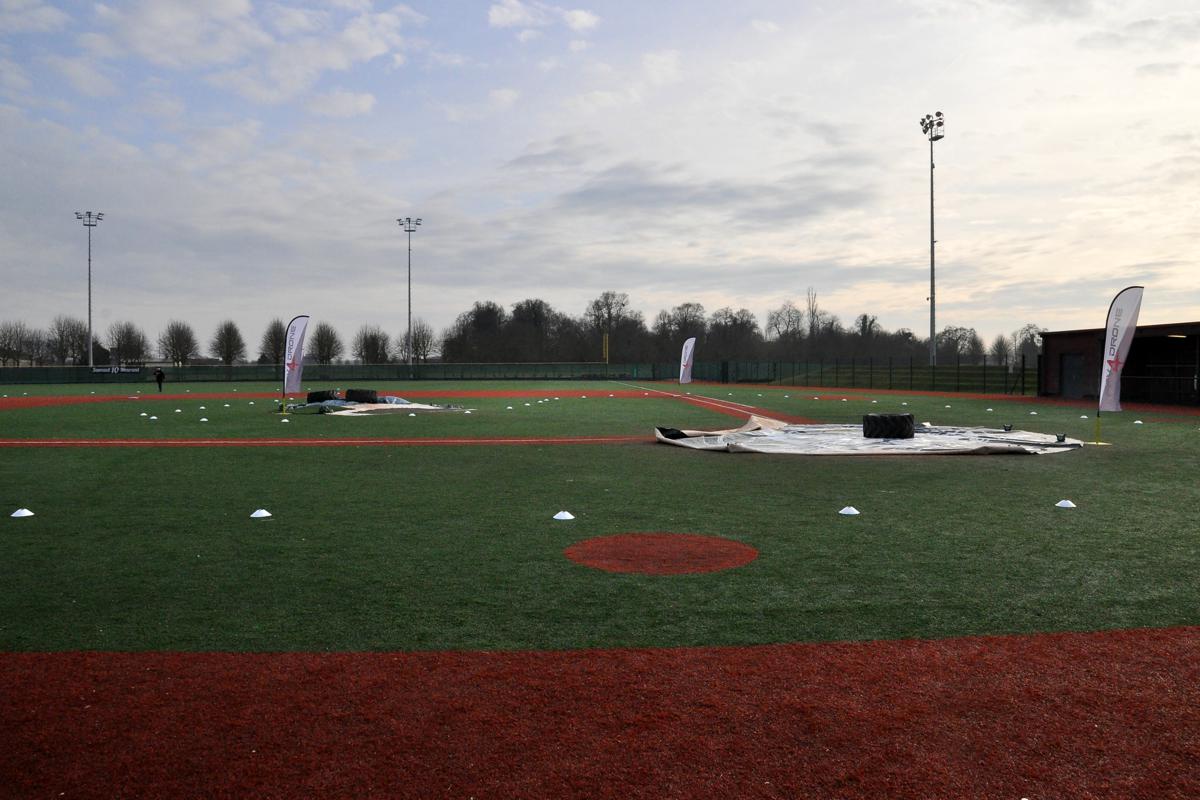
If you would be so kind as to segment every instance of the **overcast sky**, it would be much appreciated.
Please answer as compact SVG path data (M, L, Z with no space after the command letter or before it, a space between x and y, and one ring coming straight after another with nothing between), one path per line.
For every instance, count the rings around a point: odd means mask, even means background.
M535 296L574 316L604 290L626 291L650 323L658 311L688 301L765 313L814 289L822 306L847 322L868 311L884 326L927 334L929 321L929 146L917 123L925 113L945 112L948 135L936 145L938 324L975 327L986 340L1030 321L1051 329L1101 326L1111 297L1127 284L1145 284L1142 323L1200 320L1200 15L1196 3L1083 0L612 1L559 5L529 0L254 2L247 0L140 0L103 3L0 0L0 317L44 327L57 313L86 317L86 234L74 211L104 211L94 235L94 326L100 333L116 320L134 320L154 338L171 317L189 321L206 343L219 321L233 318L253 345L270 318L306 313L334 324L347 340L365 322L401 335L406 325L406 239L395 218L424 218L413 240L413 310L440 332L477 299L510 304Z

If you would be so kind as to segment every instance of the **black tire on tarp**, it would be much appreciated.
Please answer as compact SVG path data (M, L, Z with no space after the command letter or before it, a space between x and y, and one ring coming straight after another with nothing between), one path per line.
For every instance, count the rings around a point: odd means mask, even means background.
M319 390L321 391L308 392L306 402L311 404L314 403L318 403L330 400L338 399L336 391L332 390Z
M905 439L914 438L914 417L910 414L871 413L863 416L863 437L868 438Z
M350 402L365 403L376 404L378 399L376 390L364 389L347 389L345 399Z

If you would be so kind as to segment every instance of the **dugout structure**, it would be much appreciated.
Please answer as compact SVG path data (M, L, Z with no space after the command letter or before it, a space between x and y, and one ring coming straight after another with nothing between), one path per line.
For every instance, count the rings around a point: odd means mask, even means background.
M1200 405L1200 321L1143 326L1138 326L1121 377L1122 401L1181 405ZM1098 399L1105 330L1097 328L1042 333L1043 348L1039 366L1040 394L1068 399Z

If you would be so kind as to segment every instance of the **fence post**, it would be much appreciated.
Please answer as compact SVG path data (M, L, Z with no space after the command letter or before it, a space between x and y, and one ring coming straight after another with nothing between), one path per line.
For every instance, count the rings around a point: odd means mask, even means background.
M912 391L914 383L913 358L914 357L910 356L909 361L909 390Z
M983 362L983 393L987 393L987 355L985 352Z
M836 386L840 386L840 367L839 358L835 357L834 362L834 371L835 369L834 384Z
M851 388L856 387L856 358L852 355L851 366L851 375L850 384Z
M956 354L956 368L955 391L960 393L961 389L960 371L961 365L961 354Z
M888 388L889 390L893 389L893 357L889 355L888 364Z
M1021 395L1024 396L1026 392L1025 382L1026 362L1026 355L1022 352L1021 359L1021 375L1020 379Z

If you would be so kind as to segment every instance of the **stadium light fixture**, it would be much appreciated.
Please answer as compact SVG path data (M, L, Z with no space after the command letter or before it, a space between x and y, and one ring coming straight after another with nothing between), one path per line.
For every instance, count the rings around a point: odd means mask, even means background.
M922 130L929 140L930 146L930 293L929 297L930 313L929 364L936 367L936 298L935 265L934 204L934 177L933 143L943 138L945 134L944 115L940 110L931 115L927 114L919 121Z
M94 354L92 316L92 248L91 241L93 228L97 226L104 216L103 212L92 213L92 211L82 212L76 211L75 216L87 228L88 236L88 333L87 347L89 368L94 366Z
M407 217L397 219L398 223L408 235L408 329L407 338L408 364L410 368L410 379L412 376L414 345L412 337L412 286L411 273L412 235L422 223L421 218L411 218Z

